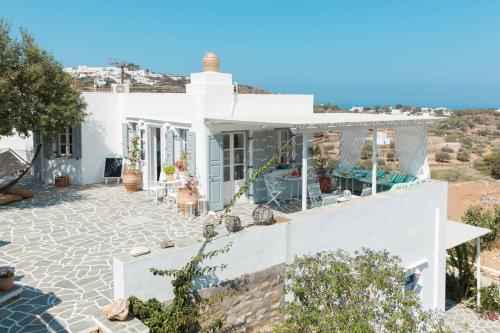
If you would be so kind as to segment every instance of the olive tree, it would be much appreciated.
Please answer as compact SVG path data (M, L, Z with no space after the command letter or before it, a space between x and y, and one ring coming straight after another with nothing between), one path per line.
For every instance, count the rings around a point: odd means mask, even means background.
M36 132L46 141L50 142L53 138L53 133L67 127L73 127L82 122L85 116L86 105L81 96L72 86L73 81L70 75L64 72L61 66L50 53L40 48L30 34L22 28L20 41L11 37L11 26L4 20L0 20L0 120L0 136L10 136L16 134L23 136L29 136L31 132Z

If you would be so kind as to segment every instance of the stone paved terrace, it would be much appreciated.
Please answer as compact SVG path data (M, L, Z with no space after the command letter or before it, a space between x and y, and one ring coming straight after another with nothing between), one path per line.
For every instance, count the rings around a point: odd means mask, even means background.
M88 324L88 314L109 303L113 298L112 281L112 256L129 252L135 245L145 245L151 248L159 247L159 240L172 239L177 247L201 242L202 218L187 220L162 204L157 205L147 200L145 192L126 193L121 185L98 185L62 188L46 187L26 180L22 186L34 188L35 198L0 207L0 265L15 265L19 282L27 286L21 298L0 308L0 332L47 332L47 327L56 332L76 331ZM250 223L253 205L246 204L235 209L238 215L244 218L242 224ZM224 227L220 226L217 231L224 234Z
M126 193L120 185L99 185L63 188L45 187L29 180L20 184L35 189L35 197L12 205L0 207L0 265L11 265L17 268L18 282L26 286L22 296L0 308L0 332L78 332L82 329L93 325L88 316L112 301L113 296L112 275L112 256L126 253L136 245L144 245L155 248L160 240L173 239L177 247L201 242L202 219L186 220L164 205L157 205L147 200L144 192ZM500 332L496 323L482 321L470 310L459 306L450 308L445 316L454 332ZM253 205L239 205L234 212L243 219L242 224L250 224ZM280 215L300 209L300 202L278 208ZM216 230L220 233L226 233L222 226Z

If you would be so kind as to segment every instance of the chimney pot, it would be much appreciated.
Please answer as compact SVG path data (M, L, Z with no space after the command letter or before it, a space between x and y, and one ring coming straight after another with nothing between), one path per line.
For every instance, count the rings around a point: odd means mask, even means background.
M203 59L203 70L205 71L218 72L220 63L217 55L216 52L206 52Z

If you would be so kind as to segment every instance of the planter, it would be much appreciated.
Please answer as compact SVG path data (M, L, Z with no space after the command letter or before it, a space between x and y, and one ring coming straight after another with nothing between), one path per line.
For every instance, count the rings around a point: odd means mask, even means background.
M197 191L193 191L186 188L179 188L177 194L177 203L178 207L181 212L185 212L185 207L186 203L190 202L194 202L195 204L195 209L197 208L197 204L199 197L199 195ZM197 212L193 212L194 215Z
M174 181L174 174L166 174L166 178L168 182L170 182Z
M126 171L123 174L123 184L127 192L133 192L137 191L141 188L142 178L142 173L140 172Z
M259 206L253 211L252 215L254 222L254 224L259 225L270 225L275 223L273 210L271 208L264 206Z
M329 176L320 176L319 179L320 189L322 193L328 193L330 192L331 184L331 180Z
M65 187L69 186L69 177L67 176L56 176L54 181L54 185L57 187Z
M214 237L215 235L215 225L212 223L207 223L203 224L203 237L208 240Z
M10 276L12 277L4 277L0 278L0 291L3 292L9 291L13 286L14 282L14 276Z
M239 217L238 216L234 216L230 215L225 217L225 223L226 229L230 232L236 232L240 230L241 230L241 221Z

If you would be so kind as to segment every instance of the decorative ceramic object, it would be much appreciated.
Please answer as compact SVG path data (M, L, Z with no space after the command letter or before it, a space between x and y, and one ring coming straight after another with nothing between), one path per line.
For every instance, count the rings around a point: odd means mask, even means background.
M109 320L125 321L128 317L130 305L130 301L126 298L121 298L106 306L102 310L104 317Z
M142 182L142 174L141 172L133 171L125 171L123 174L123 184L127 192L134 192L139 190Z
M219 60L217 54L214 52L208 52L204 54L203 63L203 70L205 71L218 72L219 70Z
M225 223L226 229L230 232L236 232L240 230L241 230L241 221L239 217L237 216L236 216L229 215L225 217Z
M204 223L203 226L203 237L208 240L214 237L215 235L215 227L214 223Z
M271 208L264 206L259 206L253 211L252 216L255 224L258 225L270 225L274 223L275 223L273 210Z
M15 273L15 269L13 267L3 266L5 267L0 267L0 291L3 292L9 291L13 286L14 282Z
M148 247L144 246L137 246L131 249L130 254L131 255L135 257L143 255L150 253L150 249Z

